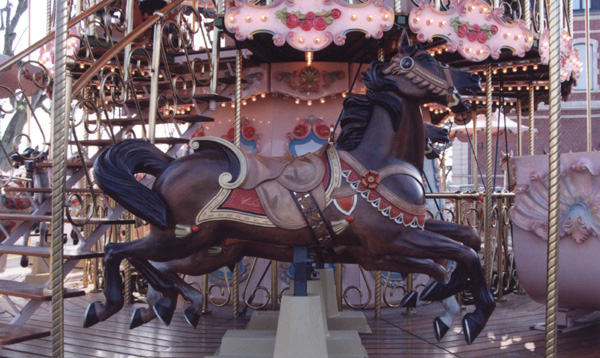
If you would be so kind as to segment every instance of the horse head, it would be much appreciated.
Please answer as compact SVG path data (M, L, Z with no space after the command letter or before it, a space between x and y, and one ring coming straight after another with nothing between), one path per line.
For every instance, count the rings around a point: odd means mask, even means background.
M398 47L398 54L393 57L387 67L383 69L383 73L388 79L396 82L397 91L400 96L416 101L415 103L422 104L434 102L451 108L454 113L461 113L470 109L470 105L461 98L461 94L472 94L481 89L479 76L472 73L452 68L443 62L439 62L433 57L420 45L411 45L407 33L403 32Z
M425 127L426 146L425 155L427 159L436 159L440 157L440 153L444 150L437 144L446 144L450 142L449 134L449 130L445 127L441 126L437 126L429 123L425 123L424 129Z

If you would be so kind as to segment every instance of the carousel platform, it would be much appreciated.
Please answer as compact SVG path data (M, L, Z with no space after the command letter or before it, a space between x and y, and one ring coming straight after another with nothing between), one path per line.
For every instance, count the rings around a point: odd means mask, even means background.
M380 321L373 318L373 311L364 311L373 334L359 334L369 357L542 357L544 353L544 332L531 330L530 326L543 322L545 315L544 306L533 301L526 296L510 294L506 297L508 301L499 303L485 330L471 346L466 346L458 320L441 342L436 341L432 326L433 319L443 310L440 304L432 304L418 308L416 316L402 315L403 309L384 308ZM177 310L169 327L156 320L133 330L128 329L129 319L135 308L145 304L140 302L125 306L121 312L107 320L87 329L82 328L83 316L88 303L103 299L102 293L89 293L84 296L65 299L65 357L107 357L114 358L137 357L185 358L212 356L217 350L227 329L244 329L250 320L250 314L246 317L232 318L231 307L211 308L212 312L201 317L197 328L193 329L186 323L181 309ZM558 335L558 357L598 357L600 350L600 324L594 324L590 326ZM0 357L28 358L51 357L51 337L45 337L0 347ZM50 330L50 305L45 303L27 323L26 327L43 330ZM28 271L17 266L19 257L10 255L7 272L0 274L1 279L20 280ZM0 324L11 321L11 308L3 299L0 303ZM65 286L71 288L81 288L81 274L76 272L68 277Z

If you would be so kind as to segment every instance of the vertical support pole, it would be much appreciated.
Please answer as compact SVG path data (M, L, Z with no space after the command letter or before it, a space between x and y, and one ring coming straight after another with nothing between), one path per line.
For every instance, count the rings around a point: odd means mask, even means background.
M439 10L441 7L441 0L435 0L434 3L435 10Z
M203 295L202 308L202 314L206 314L211 312L208 308L208 299L209 295L208 288L208 274L204 274L203 276L202 274L202 291Z
M527 29L531 31L531 23L532 25L531 18L531 5L532 7L530 0L524 0L522 1L523 7L523 13L524 19L526 26Z
M478 149L477 121L476 115L472 122L473 130L472 141L473 145L472 158L472 175L473 191L476 192L478 191L478 174L479 176L478 169L478 157L477 153Z
M535 113L535 89L533 83L530 83L529 88L529 155L534 155L534 146L535 142L534 135Z
M50 285L52 300L51 314L52 320L52 356L56 358L62 358L64 354L64 314L63 291L63 240L64 228L63 224L66 177L66 168L67 130L70 106L72 78L67 69L66 43L67 39L68 4L64 1L57 0L55 8L55 72L53 92L53 107L52 167L52 231Z
M154 33L153 40L151 78L151 90L149 110L149 117L148 124L149 128L148 133L148 139L151 143L155 143L155 132L158 104L158 85L160 69L161 48L162 36L162 19L154 24L153 35Z
M211 73L210 94L217 94L218 75L219 63L220 34L218 26L214 26L213 32L212 45L211 59L210 63L211 65ZM217 12L216 14L215 23L218 17L224 13L223 9L224 5L223 0L216 0L216 8Z
M568 0L568 5L567 3L568 9L568 25L569 35L572 37L574 37L573 13L573 0Z
M126 5L126 16L127 22L126 35L130 33L133 29L134 23L134 0L127 0ZM130 63L131 44L128 44L124 50L124 61L122 74L125 83L127 83L129 79L129 71L128 71ZM128 91L124 89L123 96L127 96Z
M586 120L587 142L587 150L588 152L592 151L592 131L591 108L591 80L592 76L591 69L590 42L589 44L590 35L589 26L590 22L589 17L589 0L585 0L585 29L586 61ZM572 11L571 16L572 18Z
M340 263L336 263L335 265L336 271L336 275L335 279L336 283L336 296L338 308L338 311L342 312L342 296L343 292L342 287L342 264Z
M400 0L394 0L394 10L395 14L400 14L402 11L402 1Z
M492 220L492 209L493 205L492 196L494 190L492 160L492 114L493 116L492 107L492 74L491 63L487 63L486 93L486 179L485 201L484 224L484 241L485 249L484 253L485 273L488 286L490 286L492 282L493 249L492 230L491 224Z
M413 275L412 273L408 273L406 277L406 292L412 292L414 289L414 284ZM416 311L414 307L407 307L405 311L401 314L408 316L412 316L416 314Z
M124 266L124 286L125 286L124 290L125 304L132 304L132 298L131 275L131 267L129 261L125 259ZM126 242L130 242L132 238L132 224L125 224L125 238ZM132 216L130 212L126 212L124 216L126 220L131 220Z
M496 227L497 256L497 268L498 282L497 301L500 302L506 301L503 297L503 293L504 287L503 288L504 266L504 240L505 236L504 223L505 220L504 201L502 197L499 197L496 201L498 212L498 221Z
M241 77L242 65L242 51L238 48L236 51L236 68L235 66L236 76L235 101L235 115L234 138L234 145L239 148L241 145L241 98L242 95L241 90L242 75ZM238 317L239 313L239 263L235 263L235 272L233 272L232 294L233 304L233 318Z
M279 297L278 286L278 272L277 261L272 259L271 264L271 308L274 312L278 309L278 301Z
M382 302L382 273L380 269L375 272L375 305L374 312L376 320L381 318ZM381 46L378 50L378 61L385 61L385 55L384 50ZM436 0L436 9L440 8L439 7L439 0Z
M517 100L517 151L517 155L520 156L522 155L522 107L521 100L519 97Z
M305 245L300 247L294 247L293 250L294 284L294 296L307 296L307 282L309 274L309 270L308 249Z
M560 139L561 122L560 117L561 113L560 52L560 4L556 1L551 1L548 15L549 27L549 43L550 47L549 60L549 184L548 201L549 205L548 218L548 242L547 275L546 318L545 351L546 357L556 357L557 335L558 284L558 269L560 202L560 180L561 162Z

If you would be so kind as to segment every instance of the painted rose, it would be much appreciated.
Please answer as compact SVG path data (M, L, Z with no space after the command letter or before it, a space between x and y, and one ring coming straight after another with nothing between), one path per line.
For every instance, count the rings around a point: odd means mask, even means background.
M465 24L463 24L459 26L458 31L458 36L461 38L466 37L469 32L468 26Z
M311 20L313 20L315 17L315 13L311 11L310 11L306 13L306 19Z
M309 31L312 29L313 25L313 21L311 20L302 20L304 21L300 22L300 28L305 31Z
M478 24L474 24L473 26L473 30L476 32L480 30L480 25Z
M480 31L477 36L477 41L482 44L484 44L488 39L487 33L483 31Z
M254 139L256 132L254 127L250 125L244 125L242 129L242 134L245 140L250 141L254 140Z
M286 26L291 29L296 28L299 24L299 18L297 14L289 14L289 15L286 19Z
M491 32L492 34L496 34L498 31L498 27L495 25L491 25Z
M296 139L301 139L305 138L308 134L308 127L304 124L299 124L294 128L293 133L294 137L298 138Z
M339 9L335 8L331 10L331 16L333 19L337 19L341 17L341 11Z
M476 41L478 34L478 32L476 32L472 31L468 33L467 37L470 42L472 42Z
M373 170L370 170L364 174L363 175L360 182L362 186L370 190L373 190L377 188L381 181L381 178L377 172Z
M325 30L327 28L327 24L326 20L322 17L318 17L313 20L313 25L316 30L321 31Z

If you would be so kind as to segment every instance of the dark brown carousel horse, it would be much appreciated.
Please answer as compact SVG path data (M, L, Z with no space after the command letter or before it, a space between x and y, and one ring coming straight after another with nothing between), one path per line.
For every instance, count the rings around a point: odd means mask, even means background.
M410 272L429 274L440 281L426 290L426 298L440 300L467 288L471 290L476 309L462 318L465 338L469 345L483 329L496 305L485 280L479 257L473 248L461 244L439 232L427 230L425 223L425 198L420 176L424 161L425 137L420 105L431 102L450 106L457 112L469 108L458 94L480 88L478 76L451 68L438 62L419 46L410 46L404 34L399 47L399 53L388 62L375 62L363 76L367 89L367 95L352 95L345 99L341 133L332 155L339 155L338 162L344 177L326 200L321 186L313 187L314 195L293 192L295 200L313 200L322 213L321 230L317 233L307 225L291 228L273 225L274 218L250 220L246 215L218 216L221 208L232 195L248 199L255 198L261 184L277 185L291 178L274 175L262 183L260 174L247 170L250 161L264 163L263 167L284 168L289 164L292 171L279 170L290 175L312 167L308 164L315 155L300 158L296 167L280 159L256 158L240 158L239 151L215 140L203 140L196 143L195 153L175 160L147 142L137 140L121 142L107 149L97 160L94 171L99 186L128 210L151 224L150 235L136 241L107 245L105 249L105 302L90 303L85 315L84 326L88 327L115 314L124 304L119 266L122 259L129 259L154 287L173 288L172 280L152 266L148 261L163 262L184 258L214 246L220 246L227 237L239 237L264 245L299 247L318 247L323 249L360 248L377 262L395 264L410 268ZM350 196L359 194L351 216L334 205L321 205L317 202ZM446 259L457 262L457 268L448 282L443 268L433 260ZM152 190L137 182L133 174L139 172L155 175L156 179ZM273 209L277 201L262 200L262 210ZM286 214L299 209L293 204L275 211ZM332 233L332 224L345 221L346 225Z
M228 266L233 270L232 266L246 255L265 258L278 261L291 262L293 255L293 248L284 246L260 245L254 242L236 239L228 239L222 246L201 251L186 258L167 262L154 264L162 273L171 276L176 289L158 292L150 285L147 297L148 308L139 307L132 316L129 328L134 328L149 322L158 316L162 322L168 325L172 318L176 305L177 296L181 294L186 301L191 303L184 311L185 318L194 328L198 323L203 296L199 291L176 275L180 274L198 276ZM331 252L327 251L313 252L317 248L312 249L311 255L317 263L324 263L333 262L354 264L358 263L366 269L384 269L389 271L409 273L412 267L403 267L399 262L403 259L382 261L372 257L362 247L350 247L338 252ZM442 226L448 231L443 233L457 241L465 243L478 250L479 244L479 239L476 232L467 230L463 226L432 220L427 220L424 229L440 233ZM429 159L439 158L440 152L436 145L449 143L449 130L443 127L425 123L426 151L425 157ZM459 304L447 302L442 304L446 307L450 307L451 312L446 311L442 316L436 318L434 328L439 341L448 330L458 311L453 309ZM445 277L436 272L436 279L444 281ZM406 305L410 304L407 297Z

